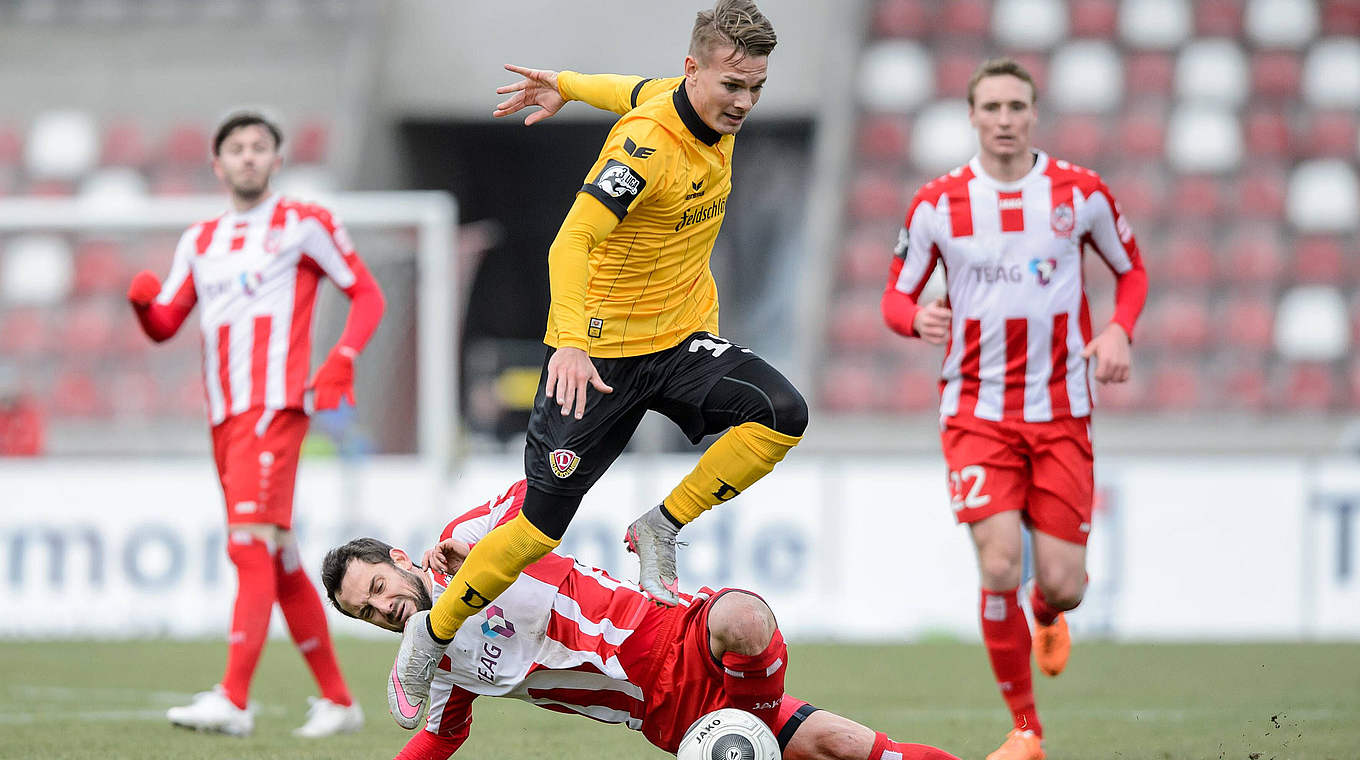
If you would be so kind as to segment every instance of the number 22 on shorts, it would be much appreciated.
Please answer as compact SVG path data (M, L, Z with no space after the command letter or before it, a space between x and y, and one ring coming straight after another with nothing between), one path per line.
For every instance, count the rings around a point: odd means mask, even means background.
M968 465L957 471L949 472L951 503L951 508L956 512L966 508L977 508L987 505L991 499L990 495L982 494L986 479L986 470L980 465ZM965 481L971 481L965 495Z

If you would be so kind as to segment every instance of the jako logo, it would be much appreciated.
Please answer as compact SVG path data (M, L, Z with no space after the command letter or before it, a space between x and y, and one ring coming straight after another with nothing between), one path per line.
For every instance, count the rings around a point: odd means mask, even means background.
M1058 263L1054 258L1041 259L1035 258L1030 261L1029 266L1030 271L1035 274L1041 286L1046 286L1052 281L1052 277L1057 267Z
M505 618L504 611L498 606L492 605L487 610L487 618L482 625L483 633L492 638L511 638L515 632L515 626Z

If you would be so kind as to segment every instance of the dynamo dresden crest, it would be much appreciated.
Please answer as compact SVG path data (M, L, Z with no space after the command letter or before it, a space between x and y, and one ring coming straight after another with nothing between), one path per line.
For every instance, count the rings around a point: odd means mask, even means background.
M549 463L554 475L562 480L568 477L575 471L580 462L580 458L575 452L565 449L556 449L548 454Z

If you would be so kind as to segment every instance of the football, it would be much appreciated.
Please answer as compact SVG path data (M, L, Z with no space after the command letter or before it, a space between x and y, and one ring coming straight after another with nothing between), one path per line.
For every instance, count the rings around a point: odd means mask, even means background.
M682 738L677 751L677 760L779 760L781 755L777 740L768 727L757 717L747 712L730 708L726 708L708 713L691 725Z

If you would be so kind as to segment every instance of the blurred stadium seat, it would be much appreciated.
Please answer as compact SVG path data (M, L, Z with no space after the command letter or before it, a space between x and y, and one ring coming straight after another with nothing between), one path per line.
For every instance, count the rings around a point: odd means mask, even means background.
M1119 105L1123 97L1124 82L1123 69L1117 49L1108 42L1093 40L1078 40L1063 45L1054 53L1049 74L1049 97L1060 111L1103 113L1111 111Z
M1317 10L1313 3L1290 0L1248 0L1245 11L1244 28L1248 39L1256 45L1263 48L1281 47L1286 48L1297 48L1306 44L1316 34L1318 26Z
M1126 0L1119 5L1118 26L1119 35L1125 43L1135 48L1170 49L1186 41L1193 32L1193 17L1191 5L1187 0Z
M999 43L1009 50L1049 49L1067 37L1068 11L1062 0L998 0L993 9L991 26Z

